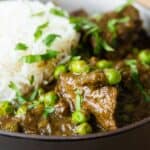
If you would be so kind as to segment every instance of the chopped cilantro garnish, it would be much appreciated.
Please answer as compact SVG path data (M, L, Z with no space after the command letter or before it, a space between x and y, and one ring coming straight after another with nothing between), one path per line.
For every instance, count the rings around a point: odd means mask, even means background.
M84 39L89 36L93 38L91 39L94 39L95 45L94 53L97 54L99 54L102 49L106 50L107 51L111 51L115 50L103 39L102 40L101 34L101 30L99 26L95 23L87 19L80 17L71 17L70 20L71 23L74 24L75 29L76 29L78 32L83 31L85 32Z
M29 48L28 47L26 44L22 43L17 43L16 48L14 49L21 51L25 51Z
M135 60L127 60L126 63L130 68L131 72L131 76L136 85L143 95L146 102L150 102L150 94L147 92L145 90L140 80L139 73L137 67L137 61Z
M115 9L116 12L121 12L122 10L128 6L133 4L135 0L126 0L128 1L124 4L120 6Z
M48 28L48 24L50 23L47 22L43 24L38 26L34 34L35 41L36 40L37 40L42 36L43 32L43 31L47 26Z
M51 47L51 45L55 40L57 38L61 36L57 34L50 34L48 35L47 35L43 41L44 44L49 47L50 45Z
M80 90L77 90L76 93L76 100L75 107L77 111L80 111L81 110L81 106L83 101L83 98L81 94L82 94Z
M31 75L30 79L29 80L30 84L33 85L34 81L35 80L34 75Z
M44 114L43 114L46 118L55 111L55 108L53 107L46 107L44 110Z
M31 55L23 56L21 59L22 61L29 64L36 63L42 61L46 61L53 58L56 58L58 54L58 51L50 50L46 50L48 51L44 54Z
M51 8L50 11L50 13L54 14L54 15L62 17L68 17L68 13L65 11L59 8Z
M38 95L38 89L34 89L29 98L27 98L31 101L35 100Z
M122 23L127 23L130 19L131 18L127 16L122 18L117 19L113 19L109 20L107 26L110 32L116 32L117 28L116 25Z
M117 25L117 24L121 24L126 23L130 20L130 17L127 16L122 18L116 19L117 18L109 20L107 26L108 30L112 33L114 38L116 37Z
M9 88L15 91L16 93L16 99L20 104L24 104L26 101L26 100L22 95L20 91L14 82L11 81L9 84Z

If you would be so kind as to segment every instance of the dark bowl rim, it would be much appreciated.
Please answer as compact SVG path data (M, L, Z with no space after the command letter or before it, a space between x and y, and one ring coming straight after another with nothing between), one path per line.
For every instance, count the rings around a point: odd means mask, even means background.
M69 137L65 136L51 136L35 135L31 135L20 133L13 133L2 131L0 131L0 136L8 137L9 138L13 138L29 140L44 141L48 141L59 142L57 141L62 142L60 141L64 142L75 141L88 140L92 140L100 138L105 138L114 136L122 134L126 132L128 132L134 129L136 129L148 124L149 123L150 125L150 117L148 117L142 120L126 126L118 129L114 131L99 133L90 134L85 136L67 136Z

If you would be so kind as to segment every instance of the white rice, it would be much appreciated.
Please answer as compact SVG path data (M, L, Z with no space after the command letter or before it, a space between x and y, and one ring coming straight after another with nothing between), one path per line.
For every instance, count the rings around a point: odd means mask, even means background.
M51 81L53 77L52 76L55 66L61 62L64 57L68 56L72 47L77 44L78 39L78 35L71 24L69 23L68 18L60 17L50 13L50 9L56 7L50 2L46 4L43 4L37 1L32 2L30 1L21 1L17 0L13 1L4 1L0 2L0 62L0 101L5 100L12 101L15 97L15 92L8 86L11 80L16 84L23 94L27 93L32 88ZM57 50L61 52L57 58L58 59L52 59L45 63L41 62L39 63L29 64L19 61L22 56L33 54L45 54L47 49ZM43 42L43 38L50 34L57 34L62 37L56 39L52 45L48 49ZM45 22L49 22L48 27L44 29L42 36L38 41L35 41L34 34L38 26L45 23ZM28 46L28 50L24 51L19 51L15 50L16 44L20 42L24 43ZM29 80L31 76L34 76L35 80L33 85L30 84ZM40 16L32 16L39 12L44 12L44 14Z

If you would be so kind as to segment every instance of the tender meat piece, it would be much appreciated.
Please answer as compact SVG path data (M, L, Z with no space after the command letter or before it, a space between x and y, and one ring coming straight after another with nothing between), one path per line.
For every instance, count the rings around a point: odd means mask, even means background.
M61 100L56 104L55 108L55 112L49 115L49 117L43 117L44 108L43 105L39 105L39 106L33 109L28 111L26 115L24 120L22 120L22 122L21 126L23 130L26 134L34 134L47 135L51 135L68 136L73 135L73 126L74 126L71 122L71 120L69 116L68 117L69 111L69 107L67 102L62 100Z
M5 117L0 118L0 129L5 131L12 132L19 132L20 130L19 124L19 120L16 118L11 117L7 116Z
M124 58L127 54L131 52L131 48L132 49L135 42L136 41L137 41L139 37L139 33L142 29L142 22L140 19L139 13L137 9L132 6L129 6L125 8L120 12L119 13L115 11L104 14L100 20L98 21L97 22L101 29L102 33L102 37L113 47L114 47L117 52L118 53L107 53L107 55L105 57L112 59ZM114 19L121 19L127 17L131 18L128 21L124 23L118 23L114 26L116 26L116 29L115 34L110 31L108 27L108 22Z
M124 41L124 40L128 40L132 37L136 35L135 33L139 32L141 29L142 22L141 22L139 14L137 9L132 6L129 6L124 9L124 10L119 13L115 12L115 11L104 14L100 20L99 24L102 29L104 38L108 41L111 42L112 42L113 37L112 33L108 30L108 22L113 19L120 19L125 17L129 17L131 19L125 23L120 23L116 24L117 28L116 34L117 39L120 39ZM132 34L133 33L135 34Z
M93 71L95 72L87 73L89 74L76 75L69 73L61 75L56 88L61 97L65 99L70 105L72 111L74 111L75 104L76 98L76 94L75 92L78 88L78 90L82 91L84 100L83 103L82 108L92 114L96 117L97 121L100 125L100 126L106 130L113 130L117 128L116 125L114 118L114 114L116 105L117 94L117 90L115 87L107 86L106 85L106 81L105 77L103 73L98 71Z

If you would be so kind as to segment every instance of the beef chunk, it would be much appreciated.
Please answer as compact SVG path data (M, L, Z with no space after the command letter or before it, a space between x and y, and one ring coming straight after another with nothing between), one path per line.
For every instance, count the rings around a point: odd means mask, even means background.
M75 75L70 73L62 74L60 78L57 85L56 89L62 98L66 100L69 104L72 112L75 108L76 96L76 92L74 91L78 90L82 91L84 100L82 106L83 109L94 115L97 120L97 121L102 128L106 130L113 130L117 128L116 125L114 118L114 114L116 105L117 94L117 90L115 87L107 86L107 82L105 76L103 72L95 71L93 71L93 72L80 75Z
M105 57L112 59L124 58L127 54L131 52L131 50L134 46L134 43L138 40L140 32L141 32L142 28L142 21L140 20L140 16L138 10L132 6L129 6L125 8L120 12L112 11L114 12L109 12L103 15L101 19L98 21L97 22L100 27L102 31L102 37L113 47L114 47L117 52L118 53L108 53ZM116 19L122 19L126 17L129 17L129 21L123 23L119 23L119 22L115 24L116 29L115 34L110 31L108 27L108 23L112 20Z

